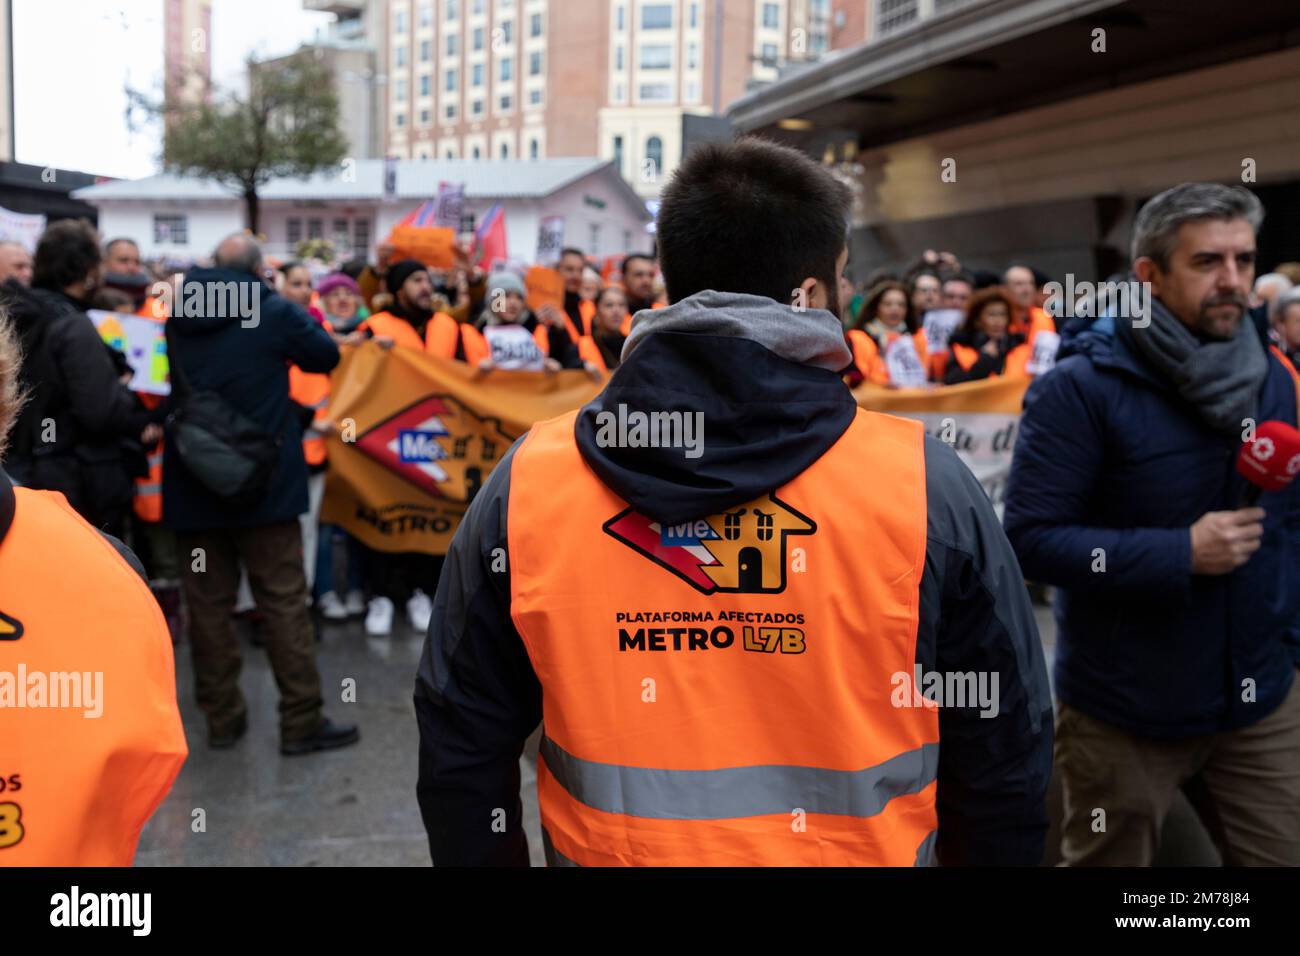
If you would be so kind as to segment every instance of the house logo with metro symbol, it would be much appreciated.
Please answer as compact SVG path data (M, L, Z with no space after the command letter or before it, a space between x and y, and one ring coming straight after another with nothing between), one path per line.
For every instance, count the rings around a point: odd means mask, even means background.
M816 523L770 493L726 511L674 526L664 526L629 507L602 525L605 532L683 580L702 593L781 593L786 587L786 538L790 535L810 535L816 532Z
M479 417L452 396L434 395L425 397L377 423L357 437L355 444L358 450L429 495L459 502L471 501L492 468L515 440L503 432L497 419Z

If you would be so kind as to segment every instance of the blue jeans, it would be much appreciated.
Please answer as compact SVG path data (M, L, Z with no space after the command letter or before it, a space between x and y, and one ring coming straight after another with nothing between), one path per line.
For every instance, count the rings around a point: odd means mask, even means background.
M355 538L349 535L338 526L329 524L320 524L318 535L313 597L318 598L334 589L333 543L337 539L345 540L347 591L361 590L368 550ZM338 592L340 597L346 596L344 592Z

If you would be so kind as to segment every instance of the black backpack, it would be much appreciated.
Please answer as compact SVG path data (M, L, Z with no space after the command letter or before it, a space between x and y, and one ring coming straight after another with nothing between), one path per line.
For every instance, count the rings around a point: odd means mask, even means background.
M279 460L283 436L269 434L247 416L235 409L217 392L210 390L194 391L183 371L169 321L166 332L174 410L168 417L165 428L166 439L174 449L186 470L213 495L232 508L249 508L264 497Z

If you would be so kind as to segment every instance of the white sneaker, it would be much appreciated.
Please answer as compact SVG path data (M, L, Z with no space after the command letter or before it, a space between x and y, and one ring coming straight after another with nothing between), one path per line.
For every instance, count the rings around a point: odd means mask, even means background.
M359 590L348 591L344 604L346 613L351 616L358 616L366 612L367 606L363 593Z
M377 596L370 600L364 626L367 634L377 636L386 636L391 634L394 614L394 605L390 598Z
M343 603L334 591L328 591L318 599L315 606L323 618L332 621L346 620L348 612Z
M423 592L417 588L407 603L408 618L413 629L422 635L427 633L433 610L432 599Z

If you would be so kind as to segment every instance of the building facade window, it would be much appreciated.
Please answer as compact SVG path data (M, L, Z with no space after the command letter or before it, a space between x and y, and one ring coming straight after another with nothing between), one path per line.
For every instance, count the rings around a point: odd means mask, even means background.
M500 145L499 153L500 159L505 160L509 159L509 149L508 144L503 142Z
M662 139L658 136L652 136L647 140L646 147L646 156L647 166L657 175L663 168L663 146Z
M535 51L529 54L529 76L539 76L542 72L542 56L539 51Z
M323 220L319 218L309 218L307 221L307 239L322 239L324 236Z
M483 27L475 27L472 32L472 49L475 51L483 51L485 42L485 31Z
M397 46L395 50L395 62L397 67L406 67L406 56L407 51L405 46Z
M301 240L303 227L301 218L292 217L286 220L286 238L287 242L291 247L296 245Z
M513 20L507 20L502 22L501 28L502 32L502 42L506 44L513 43Z
M530 36L534 38L542 36L543 32L543 19L541 14L537 13L533 13L530 17Z
M484 79L484 66L480 62L472 65L472 72L471 85L474 87L482 87Z
M355 255L364 255L368 254L371 238L370 220L366 218L355 218L353 222L353 245L352 250Z
M398 11L395 16L395 33L399 35L405 35L407 32L407 13L404 11Z
M640 100L648 102L667 102L672 100L672 85L668 83L649 83L639 85L638 93Z
M471 104L471 112L473 116L477 117L482 115L483 109L483 101L480 99L474 99Z
M503 95L499 97L498 106L499 111L503 112L507 112L513 109L513 99L511 95Z
M458 87L458 73L456 69L451 69L446 72L445 77L445 92L456 92Z
M539 141L536 139L531 139L529 145L529 158L536 161L539 157Z
M780 25L780 13L779 4L769 2L763 4L762 13L762 24L765 29L779 29Z
M458 0L445 0L445 20L450 21L458 20Z
M398 102L405 102L407 98L407 82L404 78L397 80L394 86L394 99Z
M763 43L761 49L761 58L763 66L772 67L776 67L778 60L778 48L776 44L768 43Z
M433 6L431 1L420 5L419 10L419 26L422 28L428 28L432 26L433 18Z
M672 46L668 44L644 44L640 47L639 56L639 67L643 70L670 70L672 66Z
M646 4L641 7L641 29L645 30L654 29L671 29L673 25L673 8L671 4L665 3L657 3L655 4Z
M613 136L613 161L617 170L622 174L624 167L624 138L620 135Z
M543 100L543 90L535 88L529 91L529 104L534 106L542 104Z
M624 49L622 45L615 46L615 71L621 71L624 69Z
M698 66L698 47L696 43L692 42L687 45L686 64L687 69L696 69Z
M421 62L430 62L432 58L432 41L426 39L420 42L419 55Z
M452 34L447 36L446 45L448 57L454 57L458 55L458 37L454 34Z
M510 82L514 79L513 62L513 58L507 57L500 60L500 82Z

